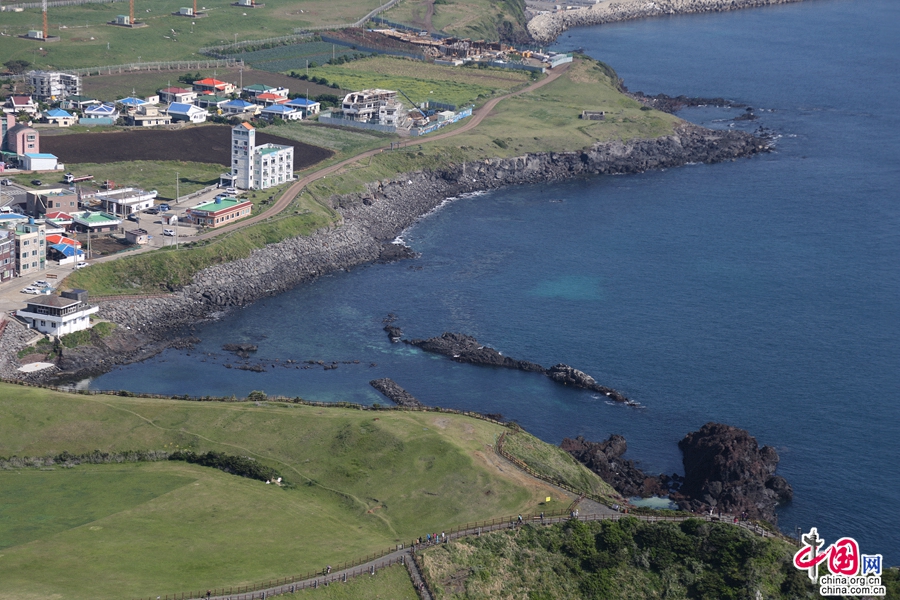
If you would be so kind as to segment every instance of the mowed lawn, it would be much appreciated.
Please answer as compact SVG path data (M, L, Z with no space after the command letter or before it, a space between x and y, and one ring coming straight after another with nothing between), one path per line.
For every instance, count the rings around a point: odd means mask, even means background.
M128 597L243 584L300 574L361 557L423 534L478 520L542 510L540 504L548 494L562 507L569 499L546 485L529 480L505 466L501 472L489 447L504 428L483 421L437 413L377 412L289 405L171 401L78 395L0 384L0 455L34 456L70 452L189 448L249 456L275 468L295 487L284 489L207 468L173 462L86 466L48 471L0 472L0 485L12 499L28 495L0 513L0 540L7 540L0 552L0 599L42 597L87 598ZM82 493L94 497L73 502Z

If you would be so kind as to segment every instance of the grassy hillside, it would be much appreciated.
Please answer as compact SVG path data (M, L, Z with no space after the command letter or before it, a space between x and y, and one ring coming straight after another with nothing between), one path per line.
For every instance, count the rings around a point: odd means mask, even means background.
M432 30L439 31L458 37L478 39L515 41L521 37L526 23L524 14L525 4L523 0L404 0L385 13L385 18L394 21L425 29L430 25ZM432 13L429 23L428 14L430 9Z
M0 472L0 599L38 597L97 598L147 595L192 588L242 584L304 573L363 556L431 531L498 516L541 511L540 504L549 495L563 506L570 498L501 464L489 447L504 428L484 421L439 413L378 412L290 405L174 401L78 395L0 384L0 456L32 456L139 449L214 451L250 457L277 469L294 487L286 489L177 461Z
M438 598L481 599L507 599L520 598L545 599L574 598L612 600L686 599L721 600L752 598L795 600L818 597L806 575L792 566L793 547L779 540L760 538L742 529L728 525L691 520L681 523L645 523L631 518L616 522L568 523L546 527L527 526L515 531L505 531L451 543L427 550L422 556L425 572Z

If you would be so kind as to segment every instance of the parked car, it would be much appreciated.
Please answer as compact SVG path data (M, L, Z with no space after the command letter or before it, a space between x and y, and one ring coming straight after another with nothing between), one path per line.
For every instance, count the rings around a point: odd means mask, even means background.
M170 210L170 208L169 204L165 203L160 203L162 204L157 205L157 209L161 212L166 212Z
M232 195L233 195L237 194L237 190L233 187L227 187L229 188L225 188L225 193Z
M157 207L153 207L146 209L146 211L145 212L152 215L158 214L159 210Z
M129 215L128 213L127 219L133 221L137 222L138 218L136 213L130 213Z
M31 294L38 294L39 290L31 286L26 287L21 290L22 293Z
M163 235L166 236L175 236L175 230L170 228L164 228L163 231Z
M86 262L78 262L75 267L77 269L84 268L90 265Z
M3 179L1 180L0 181L0 185L8 186L12 184L12 181L9 179Z
M31 185L32 184L36 186L40 186L43 185L42 181L38 179L35 179L31 181Z
M44 280L36 280L32 285L32 287L38 287L40 288L45 287L49 287L50 283Z

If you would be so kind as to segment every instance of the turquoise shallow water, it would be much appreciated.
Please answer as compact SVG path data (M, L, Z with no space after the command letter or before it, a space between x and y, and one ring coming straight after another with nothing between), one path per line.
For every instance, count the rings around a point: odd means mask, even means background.
M619 432L629 440L629 455L650 471L681 472L677 440L711 419L743 427L781 454L780 472L795 488L795 501L779 513L783 530L816 526L829 542L843 535L857 538L864 553L883 553L888 564L900 564L900 543L887 526L900 495L898 400L900 385L900 250L898 73L897 4L888 0L823 0L734 13L666 18L570 31L561 38L560 47L579 47L614 66L632 90L731 98L755 107L760 124L779 132L774 154L718 165L693 165L667 171L514 188L457 200L410 229L403 237L422 258L335 274L275 298L267 299L200 330L203 342L194 352L172 351L95 379L91 387L196 394L244 394L254 389L318 399L385 402L367 381L389 376L426 403L503 413L551 443L576 434L597 440ZM391 311L408 337L428 337L448 330L468 333L508 355L549 365L566 361L643 403L645 411L609 405L587 392L557 387L541 376L462 365L387 341L381 321ZM270 366L264 374L223 368L233 357L220 352L223 342L257 342L261 359L361 361L329 371ZM727 127L740 111L705 108L685 111L682 117L714 127Z

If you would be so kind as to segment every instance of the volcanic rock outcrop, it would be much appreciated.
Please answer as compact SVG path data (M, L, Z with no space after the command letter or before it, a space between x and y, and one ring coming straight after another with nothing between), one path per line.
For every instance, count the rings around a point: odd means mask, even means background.
M621 459L627 449L625 437L613 433L605 442L589 442L579 435L576 439L564 438L560 447L597 474L625 497L641 496L639 497L662 496L668 495L668 488L665 480L659 477L647 475L634 465L634 461Z
M690 433L678 443L682 451L685 476L679 493L672 496L682 508L699 512L711 510L736 515L745 514L750 518L761 518L776 523L775 507L778 503L790 501L793 496L792 488L783 477L774 474L780 457L772 446L759 447L757 441L747 431L731 426L712 422L704 425L700 430Z

